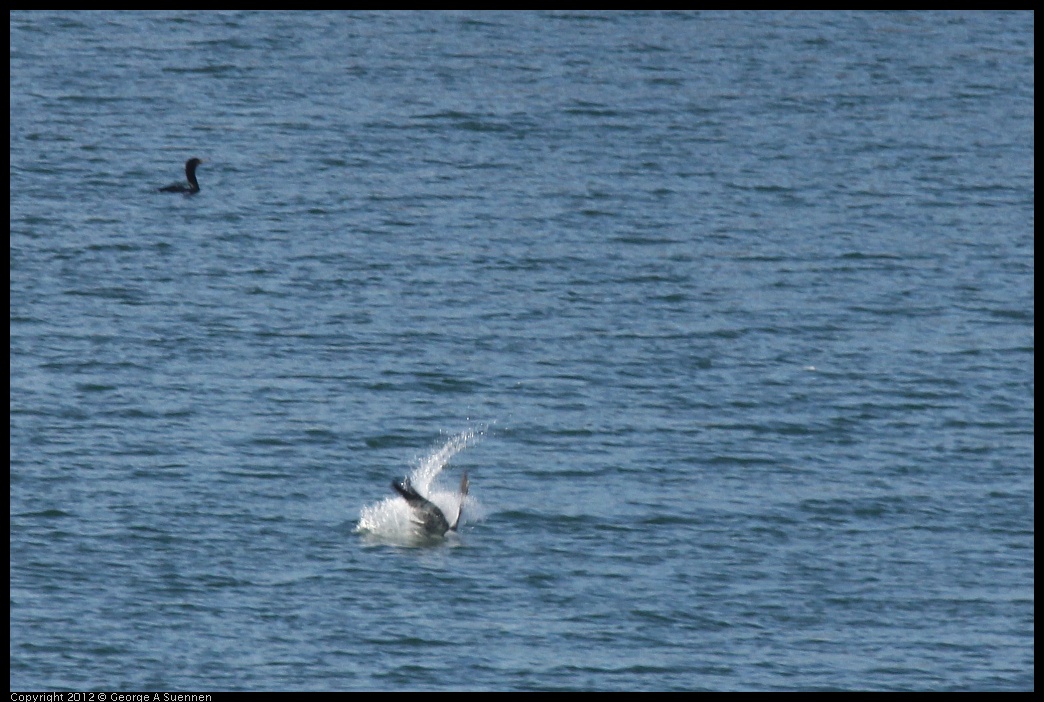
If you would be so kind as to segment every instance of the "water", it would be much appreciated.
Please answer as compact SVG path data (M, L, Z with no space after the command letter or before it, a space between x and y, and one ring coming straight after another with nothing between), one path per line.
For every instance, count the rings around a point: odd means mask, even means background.
M1032 689L1034 668L1033 13L11 13L10 261L11 689L234 689ZM426 466L444 471L434 487L450 494L464 469L472 478L460 534L422 547L357 531L367 509L395 503L389 481ZM197 197L159 194L193 155L204 159Z

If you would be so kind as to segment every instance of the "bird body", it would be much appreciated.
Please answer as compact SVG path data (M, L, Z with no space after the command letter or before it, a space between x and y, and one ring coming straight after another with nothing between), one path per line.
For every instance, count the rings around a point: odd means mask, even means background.
M185 165L185 171L188 183L177 183L163 187L158 189L159 192L167 192L182 193L191 195L199 192L200 188L195 174L197 166L204 162L198 158L192 158L187 161Z

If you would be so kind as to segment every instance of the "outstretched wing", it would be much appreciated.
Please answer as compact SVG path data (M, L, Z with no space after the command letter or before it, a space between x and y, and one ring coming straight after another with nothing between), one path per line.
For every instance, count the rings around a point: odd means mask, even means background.
M456 531L461 517L463 505L464 502L469 490L469 480L467 471L464 471L461 481L460 488L461 496L456 517L453 523L449 528L451 530Z

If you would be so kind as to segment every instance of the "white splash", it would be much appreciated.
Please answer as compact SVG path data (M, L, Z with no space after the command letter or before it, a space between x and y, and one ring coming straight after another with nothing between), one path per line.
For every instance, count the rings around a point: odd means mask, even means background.
M470 494L462 499L458 488L442 489L436 479L452 457L467 447L477 442L485 431L472 429L451 437L443 444L421 460L409 475L410 481L417 490L446 514L451 519L463 505L461 524L465 523L469 512L475 504L475 499ZM420 541L430 541L419 534L417 526L412 519L412 510L404 499L393 493L387 497L362 509L355 531L370 537L379 542L413 546ZM389 482L394 477L402 477L390 475Z

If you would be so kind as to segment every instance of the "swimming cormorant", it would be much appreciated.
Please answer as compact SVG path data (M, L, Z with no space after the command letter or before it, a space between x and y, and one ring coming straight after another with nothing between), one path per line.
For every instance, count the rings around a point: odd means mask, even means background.
M195 175L196 167L204 162L198 158L192 158L187 161L185 165L185 171L188 183L176 183L159 189L159 192L170 192L190 194L194 194L199 192L200 188Z

